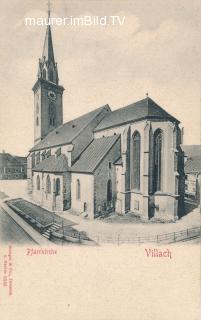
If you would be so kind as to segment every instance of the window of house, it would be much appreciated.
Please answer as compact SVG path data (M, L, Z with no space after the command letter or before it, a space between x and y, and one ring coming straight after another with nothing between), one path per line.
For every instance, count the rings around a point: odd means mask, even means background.
M50 194L51 192L51 182L50 177L48 174L46 181L46 192Z
M36 181L37 189L38 190L40 190L40 178L38 174L37 177Z
M154 192L159 191L161 191L162 187L162 147L163 139L162 135L162 131L159 129L155 132L154 137L154 165L153 184L153 190Z
M110 160L109 165L109 169L113 168L112 167L112 162Z
M133 166L132 183L132 188L140 190L140 161L141 143L141 137L139 132L137 131L136 131L133 136L132 140L133 154Z
M81 197L81 188L80 181L81 180L77 179L76 184L76 199L78 199L78 201Z
M56 196L60 195L60 179L58 178L57 177L56 182L55 194Z

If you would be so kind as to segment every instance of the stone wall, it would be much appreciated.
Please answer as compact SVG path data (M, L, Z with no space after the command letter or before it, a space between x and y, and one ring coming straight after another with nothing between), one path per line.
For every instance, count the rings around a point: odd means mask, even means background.
M115 205L117 193L116 182L116 169L114 163L114 162L120 158L121 154L121 143L120 139L118 139L114 146L111 149L101 163L97 168L95 171L94 176L94 213L98 215L109 209L109 205L111 207L111 211L115 209ZM112 193L113 203L109 204L107 204L107 186L108 180L111 180L112 184Z
M63 196L64 178L62 175L57 175L49 173L34 172L33 177L33 190L32 194L33 200L43 207L53 211L63 211L63 204L64 198ZM55 182L58 177L60 180L60 195L55 196ZM47 176L49 175L51 183L51 192L49 193L48 194L46 186ZM40 190L37 190L37 176L39 176L40 180Z
M94 218L94 177L92 174L76 173L72 173L71 192L71 207L73 211L79 214L83 214L88 216L89 220ZM80 183L80 197L78 200L77 195L77 183L78 179Z

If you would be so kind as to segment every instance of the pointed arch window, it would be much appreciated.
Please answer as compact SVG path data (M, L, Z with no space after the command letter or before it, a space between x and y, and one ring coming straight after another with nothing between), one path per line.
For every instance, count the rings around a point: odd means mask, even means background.
M48 174L46 181L46 192L50 194L51 192L51 182L50 177Z
M153 183L153 190L154 192L163 190L162 189L162 154L163 136L162 131L159 129L155 132L154 137L154 164Z
M139 190L140 188L140 162L141 144L141 137L139 132L137 131L136 131L133 136L132 142L133 148L133 167L132 184L132 188Z
M55 190L55 194L56 196L60 195L60 180L58 177L56 180Z
M38 127L39 123L39 118L37 116L36 120L36 124Z
M37 191L38 190L40 190L40 179L39 175L37 175L36 182Z
M50 126L55 126L56 122L55 119L56 121L56 111L55 106L52 102L49 106L49 122Z
M107 185L107 202L113 201L112 200L112 181L110 180L108 180Z
M44 68L42 74L43 79L47 80L46 79L46 70Z
M81 188L80 181L81 180L77 179L76 184L76 199L78 199L78 201L81 197Z

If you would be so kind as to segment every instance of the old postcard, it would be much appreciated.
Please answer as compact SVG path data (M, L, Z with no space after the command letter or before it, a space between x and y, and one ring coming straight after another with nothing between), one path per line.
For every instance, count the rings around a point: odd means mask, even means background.
M1 319L10 320L66 319L71 320L196 320L201 319L200 305L201 173L200 39L201 21L201 3L197 0L152 0L61 0L43 1L3 0L1 4L0 53L1 100L0 109L0 309Z

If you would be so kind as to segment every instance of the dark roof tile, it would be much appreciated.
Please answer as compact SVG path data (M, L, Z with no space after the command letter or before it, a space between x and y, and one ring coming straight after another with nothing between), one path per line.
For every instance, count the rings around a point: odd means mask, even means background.
M33 168L33 171L40 172L62 172L60 173L68 171L68 164L67 159L65 155L61 154L61 155L57 157L53 155L47 158L42 161L37 165Z
M151 99L148 97L144 99L132 104L122 108L116 110L111 113L101 121L94 131L98 131L113 127L127 123L133 122L134 121L138 121L142 119L153 119L151 118L160 119L165 119L167 120L179 122L179 121L168 113Z
M70 171L74 172L78 172L93 173L94 171L101 161L103 159L120 137L120 135L116 135L112 136L95 139L92 142L87 148L81 155L77 162L70 168Z

